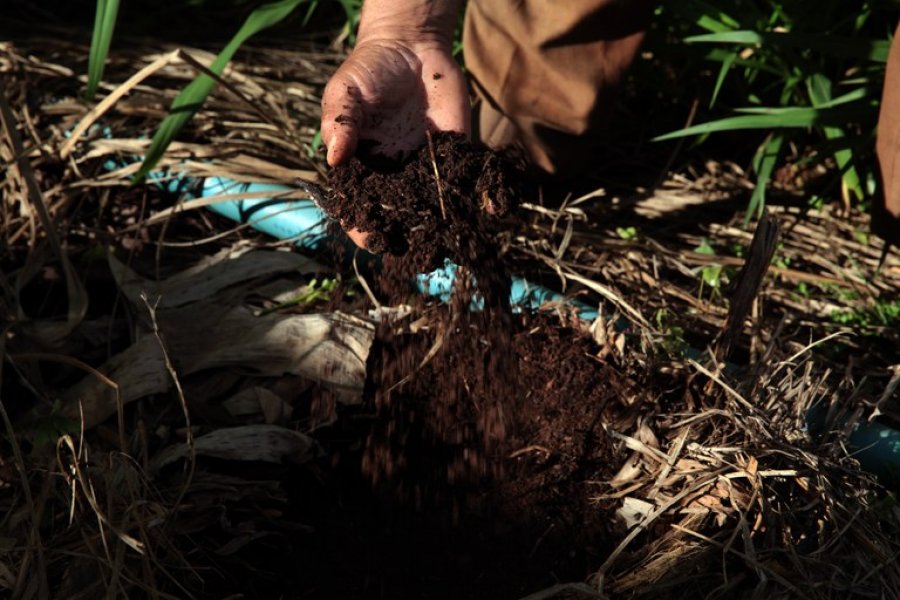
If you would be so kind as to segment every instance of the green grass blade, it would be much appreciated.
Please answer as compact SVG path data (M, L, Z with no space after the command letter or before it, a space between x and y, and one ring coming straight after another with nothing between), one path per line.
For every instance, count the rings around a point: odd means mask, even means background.
M870 89L866 87L861 87L841 96L817 103L813 102L814 108L819 109L826 109L851 104L859 101L872 100L872 95ZM744 114L770 114L772 115L789 113L803 107L788 107L746 107L734 109L736 112Z
M160 159L169 145L181 129L201 106L215 85L214 79L205 74L201 74L183 89L173 102L168 115L160 125L154 136L141 167L134 177L134 182L144 178ZM252 36L264 29L276 24L288 16L303 0L279 0L259 7L250 14L243 25L211 64L209 70L217 75L221 75L225 67L243 43Z
M726 56L722 63L711 98L708 108L712 109L717 99L719 93L726 77L738 56L738 52L733 52Z
M771 135L757 152L754 158L754 169L757 173L757 180L744 220L744 227L748 226L751 216L756 214L757 218L761 217L765 204L767 186L769 182L780 155L785 135L781 133Z
M832 153L840 170L844 193L854 195L859 201L864 197L861 180L853 162L853 147L845 147ZM832 96L832 82L826 77L820 73L813 73L807 80L807 89L814 107L820 107L833 101ZM840 140L846 136L844 128L836 126L824 126L823 131L828 141Z
M688 21L707 31L718 32L734 30L740 27L740 23L725 12L709 3L698 0L683 1L676 3L669 3L670 8L679 20Z
M763 59L756 58L756 54L752 57L746 59L737 54L737 58L734 59L734 65L741 67L745 67L753 71L769 73L781 77L782 71ZM720 63L730 59L731 56L736 54L733 50L729 50L722 48L717 48L713 47L704 57L706 60Z
M821 109L806 107L794 107L767 109L767 114L750 114L730 117L697 125L658 136L652 141L662 141L684 137L720 132L753 129L771 129L802 128L820 125L839 125L869 115L873 109L875 101L871 100L847 105Z
M774 47L808 49L835 56L850 58L858 58L880 63L886 63L891 41L881 40L863 39L789 32L759 32L747 30L725 31L690 36L684 39L684 43L725 43L749 46L769 46Z
M85 96L89 100L93 100L102 77L116 23L119 4L119 0L97 0L96 11L88 62L88 83Z
M311 18L317 9L319 4L319 0L310 0L306 13L303 19L302 24L305 28L307 26Z

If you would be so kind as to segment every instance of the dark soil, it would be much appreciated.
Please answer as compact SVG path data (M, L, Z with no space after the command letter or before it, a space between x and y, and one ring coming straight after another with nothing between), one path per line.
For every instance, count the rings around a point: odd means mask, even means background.
M404 332L378 341L372 353L368 399L363 406L342 409L332 424L313 433L324 449L320 461L300 467L253 466L205 460L201 473L219 471L260 481L260 490L280 478L287 494L283 504L256 500L222 508L222 527L270 532L232 553L206 551L212 567L205 575L204 598L243 592L247 598L307 598L474 599L519 598L557 583L583 580L592 574L623 533L613 514L618 502L598 503L595 499L609 489L598 485L619 470L623 461L602 426L622 415L626 400L638 394L637 380L600 361L601 348L580 332L561 325L555 316L517 316L512 320L511 357L521 382L516 393L501 399L504 438L494 438L486 455L479 408L493 400L467 392L467 375L481 373L482 352L437 355L404 384L386 393L392 382L383 378L398 353L423 359L438 333L432 330L408 331L412 321L394 324ZM458 399L457 404L446 404L450 387ZM220 537L227 541L232 533L227 528ZM473 350L479 336L471 335ZM196 553L193 541L186 547Z
M463 266L473 266L491 257L485 253L493 248L490 222L507 215L514 209L522 179L519 164L510 157L470 143L464 135L450 132L438 132L414 155L401 162L380 156L364 156L332 170L329 179L333 191L323 202L323 209L347 229L355 228L368 233L367 246L372 252L386 256L392 270L401 270L407 275L428 272L442 265L445 257Z
M334 475L344 486L349 481L361 482L353 491L337 490L332 510L312 510L326 520L314 549L324 564L335 565L333 555L350 552L336 574L329 566L313 584L318 592L342 582L332 597L437 598L501 598L521 596L559 581L583 580L597 566L593 552L608 551L612 520L591 501L600 492L589 482L608 480L620 465L602 425L618 412L631 382L597 358L600 349L589 338L549 317L514 315L508 303L509 278L493 232L498 218L515 208L518 191L510 182L522 180L511 160L470 144L460 134L440 133L404 164L359 159L331 173L333 191L323 207L344 226L370 232L368 247L385 255L377 292L392 301L408 301L410 277L451 260L461 267L449 307L421 304L411 317L383 322L370 357L365 442L356 450L343 452Z
M408 301L410 277L436 269L448 259L459 266L449 311L441 310L430 314L430 335L407 336L402 324L383 322L380 334L386 351L379 359L372 395L380 411L408 410L394 402L393 389L412 378L429 377L437 384L430 388L426 411L418 410L418 418L442 440L467 447L442 477L446 482L481 477L497 468L490 455L506 436L506 406L510 397L521 394L513 341L512 315L508 300L510 280L494 235L497 219L513 210L520 191L511 182L522 181L511 159L470 143L462 134L443 132L428 136L427 143L403 163L379 157L362 157L334 170L330 178L333 189L323 207L346 228L357 228L370 234L367 244L374 251L384 253L378 291L392 303ZM395 452L393 441L372 442L364 467L376 481L410 462L409 452ZM403 429L411 415L397 414L390 427ZM471 311L473 301L482 309Z
M298 589L307 589L311 597L348 598L516 598L561 581L582 581L599 565L599 557L609 552L615 524L613 516L592 500L603 491L591 482L608 480L622 465L601 425L623 409L620 399L631 396L632 382L597 359L598 348L589 338L548 316L516 317L511 349L520 383L515 394L496 400L472 393L468 377L482 372L483 353L478 351L478 335L470 335L470 352L436 357L384 398L384 389L396 383L383 378L398 353L408 356L412 347L420 360L429 351L437 332L406 333L381 340L373 353L371 391L382 393L377 405L358 414L356 435L346 428L355 420L345 414L324 440L331 455L341 457L326 478L327 500L308 511L315 516L313 540L307 545L311 569L299 574ZM501 410L503 438L485 438L479 408L494 405ZM368 442L356 450L348 442L367 430ZM303 499L320 498L307 490L297 491ZM451 391L457 402L447 403Z

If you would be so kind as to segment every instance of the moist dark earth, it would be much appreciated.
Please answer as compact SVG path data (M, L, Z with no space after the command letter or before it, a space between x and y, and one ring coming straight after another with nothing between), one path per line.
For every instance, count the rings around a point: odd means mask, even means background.
M256 579L252 592L260 597L292 589L287 598L517 598L559 582L580 581L589 576L609 550L617 524L611 513L615 503L605 506L594 499L607 490L595 482L608 480L622 465L602 427L623 411L624 399L636 396L635 382L596 358L600 348L580 332L563 326L555 315L515 316L510 346L519 384L501 399L466 393L468 379L483 372L485 357L473 335L468 353L458 343L455 355L438 354L406 383L387 394L391 382L383 379L398 355L422 358L432 345L435 333L401 334L378 340L371 359L366 406L341 412L333 425L316 432L328 458L312 470L290 476L290 505L298 520L311 527L311 533L292 536L290 556L295 568L274 567L287 557L270 561L258 572L275 571L279 577ZM487 420L496 426L486 434L483 411L494 411Z
M634 397L634 381L599 358L602 349L576 328L563 326L555 314L516 315L508 304L509 278L493 233L496 221L515 208L519 175L514 161L469 143L462 135L439 132L418 153L401 163L381 159L356 160L331 172L332 191L323 207L345 227L371 232L368 247L385 255L375 294L391 302L409 301L409 275L433 269L449 259L462 267L449 305L417 302L412 316L382 321L369 359L365 407L339 413L332 426L317 433L330 459L313 481L297 486L291 505L302 514L313 515L311 538L298 549L297 597L361 598L515 598L560 582L584 580L598 565L616 522L594 499L604 491L592 482L608 480L621 465L602 426L623 409L623 399ZM482 308L471 311L473 299Z
M492 223L512 212L521 191L523 168L510 152L499 153L469 142L463 134L448 132L429 134L429 142L410 157L400 160L365 153L330 171L329 182L333 191L324 199L323 209L347 229L356 228L369 234L367 248L389 261L397 257L405 257L401 264L391 264L392 271L403 270L408 275L430 271L440 266L446 257L463 266L477 265L491 257L485 253L493 249Z

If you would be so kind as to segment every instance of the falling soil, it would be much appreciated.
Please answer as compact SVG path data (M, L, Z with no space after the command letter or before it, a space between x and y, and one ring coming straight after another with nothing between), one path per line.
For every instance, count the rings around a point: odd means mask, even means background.
M393 320L383 321L379 335L388 349L377 366L380 374L371 394L380 410L398 410L394 392L422 376L421 369L427 365L436 384L431 387L427 414L431 428L441 437L467 449L447 471L445 480L481 479L498 466L489 457L506 435L505 412L509 397L519 394L518 371L512 346L512 315L509 303L510 280L494 235L498 218L511 212L519 191L511 182L522 181L514 162L503 155L470 143L462 134L445 132L427 136L427 144L401 163L383 157L355 159L331 172L332 193L323 207L346 227L369 232L368 246L384 255L378 290L391 304L406 302L410 291L410 278L451 261L459 266L449 311L433 311L428 326L434 334L427 339L428 348L418 346L427 338L420 336L413 342ZM364 467L376 480L401 468L411 459L402 452L396 452L391 443L373 443Z
M597 358L599 350L591 339L549 317L515 315L508 304L510 279L494 234L499 219L513 211L519 191L513 182L522 181L514 160L473 145L457 134L441 133L402 164L381 159L356 159L331 173L333 192L322 206L345 227L369 232L368 247L384 256L375 292L390 304L410 301L410 278L451 261L459 266L452 297L445 307L418 301L412 315L382 321L370 356L366 397L369 417L365 442L355 451L340 452L340 465L365 480L381 516L338 527L323 545L362 553L345 562L359 571L326 578L345 582L340 598L377 593L383 597L513 597L562 580L583 580L594 566L590 549L605 543L611 522L592 503L591 481L607 480L618 467L611 444L601 429L630 383ZM588 550L572 555L573 546Z
M314 597L351 598L516 598L561 581L579 581L590 575L611 548L616 521L612 516L615 503L600 504L595 500L603 491L596 482L609 480L621 464L602 425L622 410L621 398L633 397L635 385L626 377L599 361L597 344L577 330L561 326L554 316L515 316L510 348L520 381L516 393L501 399L506 435L492 442L489 455L480 454L479 403L490 399L474 396L464 400L469 377L482 371L483 353L474 334L469 352L434 357L374 410L360 409L355 420L344 415L330 432L319 435L329 455L338 457L323 485L330 495L310 495L308 488L299 495L328 499L303 512L317 516L308 559L322 568L306 571L296 585ZM392 384L382 378L398 353L425 356L439 332L424 330L412 333L407 327L405 333L381 339L373 350L369 380L371 394ZM371 473L360 472L359 464L379 465L374 486ZM369 440L359 448L349 444L362 430ZM456 404L447 404L444 390L455 386Z

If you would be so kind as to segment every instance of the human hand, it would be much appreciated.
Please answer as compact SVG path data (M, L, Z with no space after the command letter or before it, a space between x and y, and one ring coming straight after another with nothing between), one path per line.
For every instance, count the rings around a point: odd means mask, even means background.
M376 37L361 41L328 83L323 94L321 129L327 152L327 161L330 166L342 165L355 154L360 140L373 144L367 152L392 158L404 157L424 144L427 130L470 133L470 111L466 81L451 53L449 39L422 39L414 40L383 37ZM348 234L357 245L364 248L366 234L352 229Z

